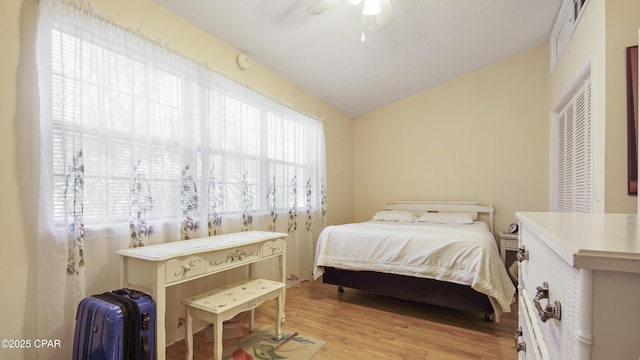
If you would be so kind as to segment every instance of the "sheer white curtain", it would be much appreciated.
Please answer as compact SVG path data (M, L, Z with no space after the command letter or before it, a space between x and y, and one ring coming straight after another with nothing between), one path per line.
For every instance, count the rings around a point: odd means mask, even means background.
M212 71L205 66L188 59L156 41L152 41L103 17L86 1L60 0L40 0L37 54L40 100L40 134L41 160L38 254L38 338L63 339L71 348L75 312L78 302L86 295L86 282L97 270L85 253L86 241L113 241L124 246L140 246L236 231L261 230L289 233L287 262L290 286L311 277L315 239L324 226L325 200L325 156L323 124ZM264 266L257 271L273 277L271 268ZM118 264L111 264L113 276L117 277Z

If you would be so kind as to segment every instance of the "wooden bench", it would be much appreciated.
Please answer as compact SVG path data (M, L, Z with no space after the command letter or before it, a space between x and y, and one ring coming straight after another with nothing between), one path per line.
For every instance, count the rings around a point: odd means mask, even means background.
M281 311L281 302L284 298L285 283L270 280L250 278L240 281L184 299L182 303L186 305L186 327L187 359L193 360L193 327L194 317L212 323L214 334L214 360L222 360L222 342L223 322L232 318L241 312L250 311L250 330L254 332L254 316L255 308L264 302L272 299L276 299L275 339L281 339L281 324L283 315Z

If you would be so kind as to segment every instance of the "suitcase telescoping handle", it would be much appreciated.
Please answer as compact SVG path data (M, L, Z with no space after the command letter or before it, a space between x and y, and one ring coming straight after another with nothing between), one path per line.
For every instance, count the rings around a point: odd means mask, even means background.
M148 335L144 335L142 338L142 347L144 355L144 359L147 360L151 360L151 351L149 343ZM141 327L142 331L148 331L151 318L151 317L149 313L146 312L141 314L142 321L141 322Z

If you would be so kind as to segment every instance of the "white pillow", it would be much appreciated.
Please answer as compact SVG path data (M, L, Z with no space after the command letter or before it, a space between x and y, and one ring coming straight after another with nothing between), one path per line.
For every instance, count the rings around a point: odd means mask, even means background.
M388 210L386 211L380 211L375 214L372 220L377 221L405 222L416 222L416 217L413 213L409 211L399 210Z
M471 224L475 221L472 215L468 213L449 213L443 212L441 213L426 213L418 218L418 222L434 223L443 224Z

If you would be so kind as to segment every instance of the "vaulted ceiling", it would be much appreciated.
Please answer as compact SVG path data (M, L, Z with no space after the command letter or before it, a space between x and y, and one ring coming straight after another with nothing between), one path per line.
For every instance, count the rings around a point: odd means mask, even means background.
M362 16L362 5L355 6L345 0L333 0L336 4L318 15L310 15L306 9L320 0L155 0L161 5L211 34L249 57L250 61L258 62L348 116L357 117L379 108L548 41L558 11L563 0L390 0L394 11L393 21L384 27L379 27L367 17ZM361 41L362 32L366 35L366 41Z

